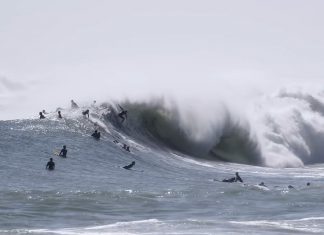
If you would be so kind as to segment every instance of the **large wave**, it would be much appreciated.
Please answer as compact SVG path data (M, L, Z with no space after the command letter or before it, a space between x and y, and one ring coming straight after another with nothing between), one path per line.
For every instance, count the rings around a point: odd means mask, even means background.
M301 167L307 164L324 163L322 153L324 149L324 92L320 91L297 89L293 90L283 89L269 96L264 96L245 105L244 108L249 107L247 110L238 112L227 103L216 109L209 103L209 110L204 107L200 109L193 105L162 99L148 99L140 101L129 100L125 101L103 103L96 107L83 107L90 108L93 119L99 122L103 130L109 133L126 135L145 144L170 151L177 151L196 158L273 167ZM119 104L128 111L128 118L123 124L118 116L120 109ZM81 115L81 111L65 110L66 118L74 119ZM69 111L71 115L67 115Z
M251 104L252 108L244 116L225 108L221 111L222 115L217 114L217 122L203 120L197 111L189 112L184 111L174 103L168 105L162 100L157 100L146 102L133 102L127 101L122 104L130 113L127 124L122 131L141 139L149 138L150 142L159 143L159 146L164 146L192 156L198 158L203 158L211 160L217 160L247 164L275 167L299 167L309 164L324 163L324 157L322 157L324 138L324 92L309 93L301 90L291 90L283 89L270 96L265 96L261 99Z
M223 110L222 120L216 122L202 123L199 115L194 115L194 113L182 113L181 109L175 104L171 105L167 105L161 99L148 102L125 102L121 105L128 110L129 115L127 120L127 124L121 126L116 118L118 111L114 108L107 118L110 122L115 123L121 130L129 135L134 136L159 147L172 149L197 158L202 158L212 160L217 160L257 165L262 165L263 162L258 144L251 132L248 123L244 125L232 118L228 111Z

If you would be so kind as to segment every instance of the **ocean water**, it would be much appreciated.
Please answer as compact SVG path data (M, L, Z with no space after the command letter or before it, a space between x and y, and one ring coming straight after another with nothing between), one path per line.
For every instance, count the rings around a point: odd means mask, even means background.
M286 99L297 104L285 115L278 111L281 107L276 104L278 119L268 114L253 123L263 123L262 134L250 131L253 127L238 126L226 124L226 131L220 134L219 127L210 127L218 135L211 141L210 135L205 139L183 126L179 117L161 106L126 103L122 105L130 112L128 118L122 125L116 114L118 107L114 106L90 107L90 119L83 117L80 109L73 110L69 109L62 110L63 120L58 119L55 112L48 114L46 119L41 120L37 118L0 121L0 234L151 234L324 234L324 203L323 190L324 166L320 153L322 130L312 128L312 124L321 122L320 106L312 106L304 103L315 101L302 95L294 97L280 94L278 99ZM222 179L233 177L238 171L244 183L222 183ZM64 144L68 150L67 159L53 155L54 151L60 150ZM53 171L45 171L45 165L52 156L57 168ZM98 142L90 136L96 128L102 133L102 137ZM121 168L133 161L137 163L130 171ZM122 147L124 143L130 146L130 152L125 151ZM259 186L259 182L264 182L266 187ZM271 110L271 103L267 110Z

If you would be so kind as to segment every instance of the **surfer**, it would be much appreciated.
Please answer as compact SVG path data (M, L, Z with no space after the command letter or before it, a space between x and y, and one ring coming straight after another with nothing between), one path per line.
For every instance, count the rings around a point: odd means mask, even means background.
M85 116L88 116L89 119L89 109L86 110L81 113Z
M130 147L125 144L123 144L123 149L124 149L129 152L130 152L130 148L129 150Z
M259 183L261 184L257 184L260 186L267 187L264 183L264 182Z
M59 156L66 158L67 156L67 151L66 146L65 144L59 154Z
M47 163L46 168L48 170L54 170L55 168L55 163L54 163L52 158L49 159L51 160Z
M62 119L61 111L58 111L58 118L61 119Z
M99 133L96 129L95 131L91 136L98 140L99 140L101 135L100 132Z
M127 111L124 110L117 115L122 119L121 123L123 123L127 117Z
M42 114L48 114L45 110L41 111L44 113Z
M229 179L225 179L221 181L223 182L226 182L231 183L239 181L243 183L243 181L239 175L238 171L237 173L236 171L235 175L236 176Z
M132 163L128 165L123 167L125 169L129 170L135 165L135 161L132 161Z
M118 105L122 111L117 115L122 119L121 123L123 123L127 117L127 110L125 110L119 105Z
M42 112L39 112L40 117L38 118L43 119L45 118L45 117Z
M79 108L79 106L75 103L73 99L71 101L71 107L72 109Z

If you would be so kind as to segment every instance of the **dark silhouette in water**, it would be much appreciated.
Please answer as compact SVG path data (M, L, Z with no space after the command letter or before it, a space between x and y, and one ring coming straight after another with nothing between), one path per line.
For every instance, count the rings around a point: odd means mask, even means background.
M59 154L59 156L66 158L67 156L67 151L66 146L65 144Z
M38 118L42 119L45 119L45 117L42 112L39 112L40 117Z
M125 169L129 170L135 165L135 161L132 161L132 163L128 165L123 167Z
M101 135L100 132L99 133L96 129L95 131L91 136L98 140L99 140Z
M55 163L54 163L52 158L49 159L51 160L47 163L46 168L46 169L50 170L54 170L55 168Z
M236 174L236 176L232 178L228 179L225 179L221 182L226 182L231 183L239 181L243 183L243 181L239 175L239 173L238 172L234 173Z
M130 152L130 147L125 144L123 145L123 149L124 149L129 152Z
M62 119L61 111L58 111L58 118Z
M89 119L89 109L86 110L81 113L85 116L88 116Z

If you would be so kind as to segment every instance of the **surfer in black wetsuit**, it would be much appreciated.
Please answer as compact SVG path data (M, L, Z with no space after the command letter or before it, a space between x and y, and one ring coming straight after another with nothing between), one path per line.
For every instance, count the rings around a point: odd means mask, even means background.
M226 182L231 183L239 181L243 183L243 181L239 175L237 171L235 174L236 176L232 178L228 179L221 180L223 181L221 182Z
M128 165L123 167L125 169L129 170L135 165L135 161L132 161L132 163Z
M91 136L98 140L99 140L101 135L100 132L99 133L96 129L95 131Z
M38 118L42 119L45 119L45 117L42 112L39 112L40 117Z
M123 149L124 149L129 152L130 152L130 148L129 150L130 147L125 144L123 144Z
M67 156L67 151L66 146L65 144L59 154L59 156L66 158Z
M122 107L119 105L118 105L121 110L121 112L117 115L122 119L121 123L123 123L127 117L127 110L126 110Z
M58 118L61 119L62 119L61 111L58 111Z
M55 163L54 163L52 158L49 159L51 160L47 163L46 168L48 170L54 170L55 168Z
M127 117L127 112L128 111L124 110L117 115L122 119L121 123L123 123Z
M85 116L88 116L89 119L89 109L86 110L81 113Z

